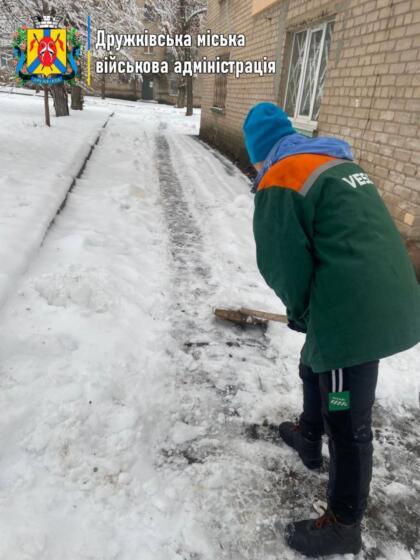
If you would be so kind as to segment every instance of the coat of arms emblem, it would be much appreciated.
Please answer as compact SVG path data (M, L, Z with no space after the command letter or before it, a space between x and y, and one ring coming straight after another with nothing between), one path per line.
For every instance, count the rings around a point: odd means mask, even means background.
M52 85L73 80L79 75L79 63L81 47L77 31L73 29L61 28L54 18L45 16L32 28L20 27L15 35L13 44L14 50L14 55L17 59L16 72L18 79L23 82L31 81L41 85Z
M32 75L43 75L47 77L51 75L62 75L66 73L67 61L67 56L66 29L27 29L27 49L26 58L27 72Z

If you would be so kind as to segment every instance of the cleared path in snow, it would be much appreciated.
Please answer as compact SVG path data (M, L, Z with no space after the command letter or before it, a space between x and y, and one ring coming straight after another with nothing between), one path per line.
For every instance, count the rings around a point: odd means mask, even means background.
M298 558L284 546L276 527L310 512L313 499L323 497L327 471L318 476L305 470L287 448L278 445L269 423L292 417L299 410L300 396L297 364L302 337L277 324L267 330L244 330L215 323L211 314L213 305L240 304L283 311L256 271L251 225L252 201L246 180L228 161L184 132L196 126L174 109L141 104L130 107L111 102L116 114L45 243L0 319L0 528L0 559L85 560L266 560ZM403 393L403 406L386 384L377 411L375 478L362 559L414 559L418 545L419 441L416 428L420 414ZM413 363L420 363L417 349L385 364L407 395L412 387Z

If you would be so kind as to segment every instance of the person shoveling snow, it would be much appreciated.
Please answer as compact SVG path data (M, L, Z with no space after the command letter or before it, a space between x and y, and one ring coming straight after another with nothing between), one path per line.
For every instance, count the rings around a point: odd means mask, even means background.
M271 103L258 103L247 115L243 128L247 150L252 163L259 172L254 185L255 198L254 229L259 270L268 284L285 304L290 328L306 334L299 371L303 384L303 410L298 423L284 422L278 427L281 438L298 453L303 463L310 469L317 469L322 465L321 443L324 432L329 436L330 468L326 513L316 520L306 520L289 524L286 528L286 542L292 548L308 556L355 553L361 550L361 521L366 508L372 472L372 413L380 359L408 349L420 341L420 290L410 261L400 235L372 180L354 160L349 145L344 141L327 137L309 138L295 132L286 112Z

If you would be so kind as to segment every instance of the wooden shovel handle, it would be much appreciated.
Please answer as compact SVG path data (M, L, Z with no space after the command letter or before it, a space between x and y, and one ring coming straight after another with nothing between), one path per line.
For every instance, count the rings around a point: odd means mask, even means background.
M256 310L245 308L240 308L240 312L246 315L251 315L251 316L270 321L280 322L286 324L289 322L286 315L277 314Z
M268 321L275 321L287 324L288 322L287 316L269 313L245 308L240 308L239 310L218 308L213 311L218 318L238 323L250 325L260 325L264 324Z
M236 323L251 326L264 325L268 321L254 317L244 314L241 311L232 309L224 309L218 308L214 310L215 316L221 319Z

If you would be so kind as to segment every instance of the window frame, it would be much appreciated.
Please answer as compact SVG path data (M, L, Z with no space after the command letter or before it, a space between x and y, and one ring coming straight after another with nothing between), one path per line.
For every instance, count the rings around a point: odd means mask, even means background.
M10 53L6 52L1 52L0 50L0 68L8 68L13 57Z
M286 107L289 90L290 77L292 66L292 59L295 45L296 37L299 33L306 32L303 61L299 82L294 114L290 116L291 120L297 127L309 132L315 131L318 126L318 121L313 119L313 113L319 81L321 67L328 27L330 24L334 24L335 20L330 18L330 19L309 27L294 31L290 49L290 57L288 66L286 87L284 94L284 101L283 106ZM300 114L302 99L304 92L305 80L307 73L307 68L310 50L312 35L322 30L322 34L315 76L313 92L312 93L309 114L308 116Z
M219 112L225 112L226 108L226 104L228 89L228 74L219 73L215 75L212 110ZM229 61L231 56L230 52L226 52L220 55L222 61ZM218 93L218 88L221 88L222 94ZM223 96L222 105L218 104Z
M169 85L168 83L169 96L173 97L177 97L178 95L178 91L179 91L177 75L173 73L168 75L168 79ZM177 87L173 88L172 87L175 81L176 82L176 86Z

